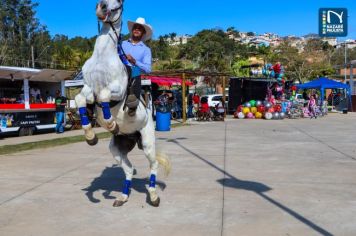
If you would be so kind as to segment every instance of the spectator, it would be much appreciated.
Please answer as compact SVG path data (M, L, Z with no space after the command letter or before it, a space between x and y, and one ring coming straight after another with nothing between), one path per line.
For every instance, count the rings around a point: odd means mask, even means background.
M309 99L308 105L310 113L310 117L311 119L314 118L316 119L317 118L316 113L316 97L314 93L311 97L310 95L310 101Z
M199 107L200 99L199 95L196 94L198 93L194 93L192 100L193 98L193 107L196 113L198 111Z
M61 94L59 90L57 90L56 93L55 103L56 105L56 122L57 124L55 129L56 131L56 133L62 133L64 132L64 128L63 124L64 120L65 109L67 98L61 95Z

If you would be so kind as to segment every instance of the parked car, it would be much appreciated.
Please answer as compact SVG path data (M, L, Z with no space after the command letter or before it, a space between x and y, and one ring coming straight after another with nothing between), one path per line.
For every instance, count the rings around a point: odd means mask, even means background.
M207 99L209 107L214 107L218 104L220 100L223 96L222 94L212 94L210 95L205 95L201 96L201 99ZM225 98L226 99L225 102L227 108L228 100L228 95L226 95Z

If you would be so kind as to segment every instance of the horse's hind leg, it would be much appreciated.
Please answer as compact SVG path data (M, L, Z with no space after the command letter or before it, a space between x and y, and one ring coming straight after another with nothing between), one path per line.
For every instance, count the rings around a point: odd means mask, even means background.
M153 124L150 119L146 127L141 130L142 147L146 157L148 160L150 164L150 174L149 189L150 202L153 206L158 207L160 203L160 199L156 191L156 178L158 170L159 163L157 159L156 160L155 142L155 138Z
M105 88L100 91L99 98L102 108L104 120L106 124L107 128L111 133L115 134L119 133L119 127L111 114L110 108L111 92L108 88Z
M134 170L130 162L127 157L128 152L130 152L135 146L136 140L128 138L129 137L118 135L112 137L110 144L110 150L114 157L116 159L123 169L125 173L125 179L121 196L115 200L113 206L116 207L122 206L125 202L127 202L129 197L132 179Z
M75 98L76 104L79 110L81 120L82 128L84 129L85 133L85 137L88 144L92 146L97 144L98 140L98 139L92 128L91 124L87 115L87 107L86 109L87 101L92 104L94 101L94 96L92 91L86 84L81 91Z

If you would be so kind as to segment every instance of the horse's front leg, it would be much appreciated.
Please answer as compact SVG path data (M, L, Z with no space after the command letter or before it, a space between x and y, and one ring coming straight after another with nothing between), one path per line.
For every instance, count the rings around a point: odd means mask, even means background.
M85 137L88 144L92 146L97 144L98 140L98 139L92 128L91 124L87 115L87 102L89 103L93 103L94 101L94 96L92 90L86 85L85 85L79 94L75 97L75 101L77 106L78 107L81 120L82 128L84 129L85 133Z
M104 121L106 124L107 129L112 133L115 134L119 133L119 127L117 123L115 122L114 118L111 113L110 109L111 91L107 88L105 88L101 90L99 96L99 100L101 104L102 108Z

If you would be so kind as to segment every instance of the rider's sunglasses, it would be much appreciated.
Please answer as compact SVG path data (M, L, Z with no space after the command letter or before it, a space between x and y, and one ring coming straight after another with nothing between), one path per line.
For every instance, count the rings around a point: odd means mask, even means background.
M145 32L145 28L142 26L138 24L135 24L132 29L133 30L139 30L143 32L144 34Z

